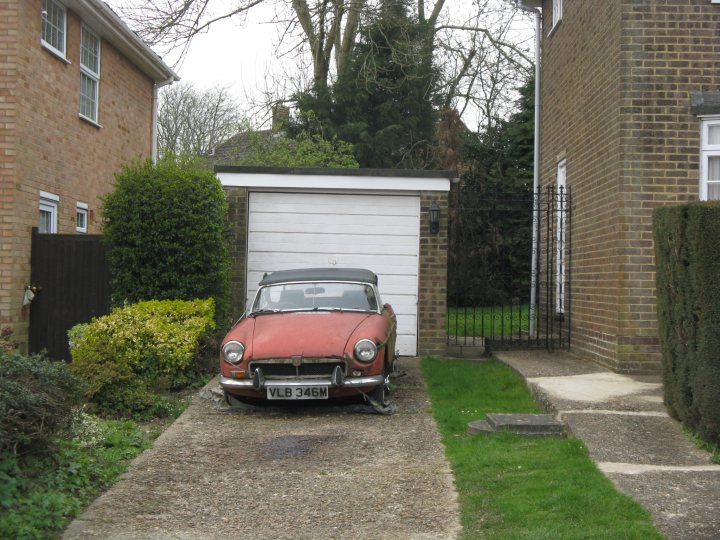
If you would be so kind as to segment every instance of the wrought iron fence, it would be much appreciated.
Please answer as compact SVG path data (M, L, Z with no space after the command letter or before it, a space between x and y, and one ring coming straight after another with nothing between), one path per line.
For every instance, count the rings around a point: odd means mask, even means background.
M447 334L450 353L461 354L469 347L475 355L479 349L489 352L495 349L520 348L569 348L571 324L571 195L568 189L551 186L536 191L482 191L460 184L451 195L449 250Z

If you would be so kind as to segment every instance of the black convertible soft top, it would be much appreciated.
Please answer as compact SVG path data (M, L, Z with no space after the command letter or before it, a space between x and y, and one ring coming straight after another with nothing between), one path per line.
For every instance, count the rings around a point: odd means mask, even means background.
M306 269L298 269L277 271L267 275L260 281L259 286L282 283L293 282L341 281L368 283L377 285L378 281L377 275L371 271L366 269L348 268L310 268Z

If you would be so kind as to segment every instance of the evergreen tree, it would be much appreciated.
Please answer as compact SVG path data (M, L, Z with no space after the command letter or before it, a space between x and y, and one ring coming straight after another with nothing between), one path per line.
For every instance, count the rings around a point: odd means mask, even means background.
M534 82L531 78L520 90L519 111L506 120L497 120L490 129L479 137L468 136L465 146L465 161L467 169L461 178L454 213L451 219L450 269L453 277L450 281L451 294L459 305L495 305L528 300L531 256L532 189L534 129Z
M404 0L384 0L374 20L363 29L349 61L330 90L315 88L312 92L299 96L298 103L302 112L311 112L326 137L338 137L355 145L356 157L361 167L388 168L430 168L434 165L433 142L437 116L434 106L434 95L437 73L432 63L432 47L428 29L410 17Z

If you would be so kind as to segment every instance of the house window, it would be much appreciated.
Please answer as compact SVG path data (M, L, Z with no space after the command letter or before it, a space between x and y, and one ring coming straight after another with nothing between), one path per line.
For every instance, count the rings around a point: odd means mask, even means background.
M40 193L39 208L39 225L38 229L40 233L57 233L57 232L59 197L54 194L41 191Z
M41 43L50 50L64 58L65 54L66 30L66 11L64 7L54 0L42 0L42 28Z
M563 5L563 0L553 0L552 9L552 25L553 29L562 19Z
M712 117L701 120L701 155L700 178L700 200L720 200L720 117Z
M557 165L556 190L556 215L555 219L556 235L556 281L555 279L556 290L555 298L556 314L562 314L565 312L565 284L566 262L565 248L566 242L566 217L568 205L568 201L566 177L566 160L562 159Z
M92 32L83 26L82 30L80 60L81 69L80 78L80 115L85 118L97 123L98 117L99 84L100 74L100 39Z
M76 207L76 232L81 233L87 233L88 229L88 204L81 202L77 202Z

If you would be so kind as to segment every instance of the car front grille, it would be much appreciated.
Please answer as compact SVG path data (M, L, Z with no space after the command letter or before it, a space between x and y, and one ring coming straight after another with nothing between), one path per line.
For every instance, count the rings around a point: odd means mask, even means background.
M343 374L347 376L347 365L345 361L334 359L303 359L299 366L294 366L291 359L279 359L277 360L269 360L250 362L249 369L252 374L259 367L266 378L281 378L302 377L313 378L311 377L330 378L336 366L340 366Z

